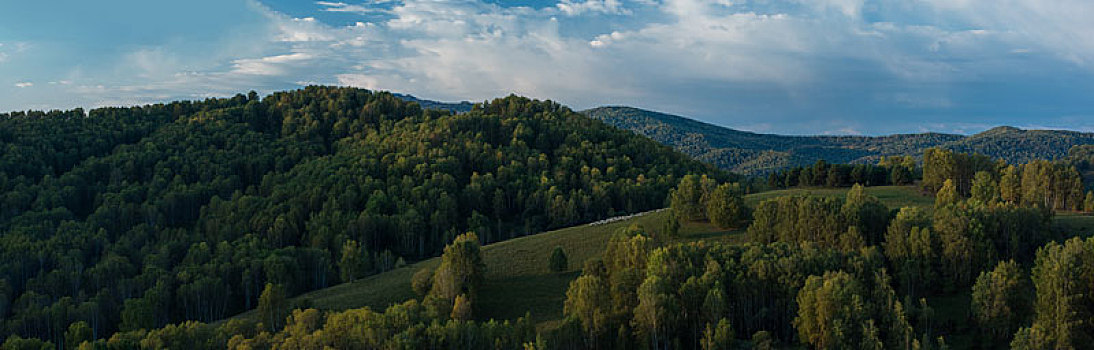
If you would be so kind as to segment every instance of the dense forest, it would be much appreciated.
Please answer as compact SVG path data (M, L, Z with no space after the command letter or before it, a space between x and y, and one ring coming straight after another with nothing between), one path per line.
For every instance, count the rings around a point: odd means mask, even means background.
M76 323L65 332L67 339L86 341L86 348L125 349L129 348L258 349L370 348L559 349L593 348L714 349L768 349L799 346L821 349L948 349L950 336L971 336L976 348L1052 349L1083 348L1093 326L1083 321L1094 303L1084 290L1091 281L1083 266L1094 257L1094 239L1071 238L1048 225L1053 214L1042 202L1007 199L998 181L981 171L972 177L970 194L961 194L954 178L945 180L938 190L933 208L888 208L857 184L843 198L786 196L763 201L752 211L743 206L741 185L700 175L684 175L668 197L675 225L698 221L718 222L721 227L746 227L749 243L669 243L634 224L613 235L601 257L586 261L566 292L563 321L537 330L529 315L510 321L482 320L474 316L484 269L478 239L473 232L459 236L444 249L440 266L419 270L412 279L418 298L395 304L380 313L367 308L325 313L305 306L290 311L280 285L267 284L258 301L259 320L235 319L215 326L192 321L158 329L125 331L92 342L84 323ZM968 325L943 320L928 299L968 295ZM925 163L924 174L962 174L966 162ZM931 157L976 157L933 149ZM556 247L550 264L566 264L564 254ZM9 344L37 346L41 341L14 338Z
M310 87L295 91L135 107L0 114L2 210L0 214L0 337L3 349L578 349L582 348L709 349L949 349L959 337L963 346L977 348L1062 349L1089 348L1094 297L1090 293L1094 238L1082 238L1053 224L1056 215L1094 211L1094 194L1083 180L1094 168L1094 147L1077 145L1060 159L1013 162L936 146L863 164L812 162L750 180L699 162L648 138L615 128L555 103L513 96L477 104L457 115L388 93L346 88ZM607 236L603 251L584 261L570 261L562 246L539 247L552 252L543 267L568 282L559 319L537 323L531 314L500 321L480 316L486 272L482 245L666 206L670 209L658 227L630 225ZM368 277L439 255L437 264L415 265L409 283L416 297L382 308L319 309L294 295ZM933 206L890 207L868 192L868 185L911 188L933 198ZM794 194L747 202L752 185L765 182L770 187L847 187L841 196ZM681 240L680 231L700 224L722 230L725 239ZM226 318L251 309L256 317ZM955 302L965 314L949 317Z
M600 107L581 112L619 128L644 135L699 159L738 173L750 175L764 175L787 168L808 166L822 159L832 163L853 164L875 164L884 156L920 155L928 148L938 147L964 153L977 153L1016 164L1023 164L1037 159L1050 160L1065 158L1072 146L1094 144L1094 134L1069 131L1047 130L1023 130L1011 127L997 127L972 136L932 133L891 135L878 137L856 136L789 136L746 132L709 124L677 116L627 107Z
M0 171L3 209L0 213L0 310L0 337L38 338L67 349L75 345L65 338L74 325L86 326L92 340L121 331L153 329L188 320L210 322L259 306L268 284L288 296L377 273L412 261L437 255L462 232L474 231L479 242L487 243L627 213L663 208L669 191L685 173L705 173L724 181L733 177L644 138L605 125L552 102L513 97L486 102L463 114L423 108L387 93L344 88L312 87L260 97L253 93L224 99L84 111L0 114L0 137L4 151Z

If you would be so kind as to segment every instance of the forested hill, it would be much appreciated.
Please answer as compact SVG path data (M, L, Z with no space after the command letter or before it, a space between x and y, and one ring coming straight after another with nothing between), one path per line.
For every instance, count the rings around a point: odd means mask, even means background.
M1009 127L999 127L971 136L935 133L903 134L876 137L860 136L791 136L746 132L713 125L678 116L628 107L600 107L581 112L589 116L620 128L630 130L676 148L694 157L733 171L746 174L762 174L784 168L811 164L821 159L834 163L855 163L876 162L881 156L900 155L921 155L925 148L940 147L962 152L974 152L1016 163L1023 163L1035 159L1053 159L1065 157L1071 146L1094 143L1094 134L1069 131L1043 130L1025 130Z
M0 340L12 335L45 339L62 345L70 323L85 322L97 336L121 330L150 329L187 320L213 321L254 307L265 284L280 285L291 295L382 272L403 263L437 255L456 235L473 230L486 243L623 214L662 208L668 193L684 174L702 173L729 181L732 176L653 141L593 120L558 104L512 96L476 105L468 112L455 115L408 102L389 93L346 88L312 87L260 97L254 93L229 98L125 108L0 114L0 272Z

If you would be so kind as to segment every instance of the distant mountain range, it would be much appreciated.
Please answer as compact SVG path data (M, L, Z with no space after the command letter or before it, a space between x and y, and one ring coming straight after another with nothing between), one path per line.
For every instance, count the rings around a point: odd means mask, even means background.
M405 94L393 93L394 96L402 100L409 102L417 102L424 109L431 109L446 110L455 113L464 113L470 111L474 104L468 101L454 102L441 102L430 100L420 99L414 96Z
M896 155L921 155L925 148L940 147L963 152L976 152L1015 163L1023 163L1035 159L1053 159L1065 157L1073 145L1094 144L1094 133L1053 130L1024 130L1012 127L997 127L971 136L937 133L901 134L882 136L792 136L747 132L709 124L679 116L628 107L598 107L581 112L611 125L643 135L670 146L696 158L735 172L752 175L763 174L789 167L810 164L820 159L835 163L862 163L875 162L883 156Z

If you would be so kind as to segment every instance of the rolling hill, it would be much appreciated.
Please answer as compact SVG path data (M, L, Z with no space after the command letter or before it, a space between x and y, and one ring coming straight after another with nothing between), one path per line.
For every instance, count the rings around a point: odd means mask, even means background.
M1070 131L1048 130L1026 130L1010 127L998 127L971 136L937 133L901 134L874 137L868 136L793 136L755 133L727 128L673 115L628 107L600 107L582 111L586 115L614 126L647 136L657 141L675 148L698 159L712 163L725 169L745 174L762 174L788 167L810 164L820 159L835 163L859 163L876 162L881 156L900 155L920 155L925 148L942 147L961 152L976 152L1015 163L1023 163L1033 159L1053 159L1065 157L1070 147L1077 145L1094 144L1094 134Z

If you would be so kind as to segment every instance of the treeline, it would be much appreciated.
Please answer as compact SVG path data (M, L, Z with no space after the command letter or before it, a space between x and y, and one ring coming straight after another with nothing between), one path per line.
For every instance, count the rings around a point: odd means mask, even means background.
M780 241L792 242L809 241L824 247L839 248L845 251L856 251L864 247L880 244L891 216L890 210L874 197L866 195L862 186L856 184L848 193L845 201L834 197L786 196L764 201L757 206L753 214L753 220L747 232L750 241L764 243Z
M128 113L148 125L126 134L103 144L117 144L49 166L38 166L5 175L4 207L0 217L0 339L13 335L61 344L70 325L84 321L96 339L120 331L157 328L187 320L210 322L256 307L266 284L277 285L288 296L388 270L407 261L434 256L460 232L475 231L485 243L613 216L663 207L668 192L687 173L705 173L723 182L734 178L651 141L591 120L555 103L511 96L482 104L461 115L424 109L388 94L348 88L310 87L297 91L276 93L261 99L256 95L119 110L92 110L86 118L74 111L65 119L6 117L4 130L37 130L42 140L57 140L69 119L93 119ZM27 133L3 146L24 153L13 159L44 159L61 145L29 143L35 135ZM97 144L88 132L69 135L80 144ZM45 123L35 129L20 123Z
M679 221L708 221L720 228L727 228L734 227L747 220L750 214L750 209L745 205L743 197L746 190L738 183L726 183L718 184L718 180L702 175L687 175L682 178L678 186L672 190L669 196L669 200L672 211L672 215L666 224L668 229L662 231L674 236L678 229Z
M823 160L819 160L811 166L796 167L772 173L767 176L767 186L772 189L796 187L849 187L855 184L859 184L867 186L904 185L911 184L921 176L914 157L910 156L882 157L878 165L868 164L829 164Z
M655 249L640 227L633 227L611 239L603 259L587 262L581 276L570 284L565 307L566 323L549 334L540 335L556 348L675 348L732 349L751 343L752 348L771 349L774 344L792 344L796 342L820 348L885 348L938 343L931 334L914 331L912 324L931 321L919 318L890 287L889 277L884 271L884 258L876 248L847 252L823 248L811 243L748 244L741 246L722 244L679 244Z
M477 322L473 320L474 304L484 271L478 238L474 233L459 236L445 248L437 271L423 270L428 279L422 291L423 301L411 300L391 306L381 313L366 308L324 313L312 308L297 308L291 311L279 286L268 283L259 301L259 319L233 319L216 326L194 321L172 324L156 329L139 329L115 333L98 339L85 322L74 323L66 331L60 347L67 349L193 349L365 349L388 348L411 349L433 348L488 349L512 349L536 342L535 326L529 316L512 321L495 321ZM13 336L4 341L3 349L52 349L56 343ZM423 283L416 283L415 289L423 287Z
M1084 195L1083 179L1076 167L1068 162L1053 162L1045 160L1037 160L1021 165L1008 165L1002 161L993 161L984 155L955 153L950 151L937 149L928 149L924 154L923 178L922 185L924 190L933 193L939 191L947 180L953 181L957 192L960 196L967 197L973 196L977 190L974 183L978 178L983 186L980 190L985 190L1007 202L1028 206L1037 206L1053 210L1069 210L1073 211L1086 210L1087 197L1094 200L1094 195L1088 192Z

